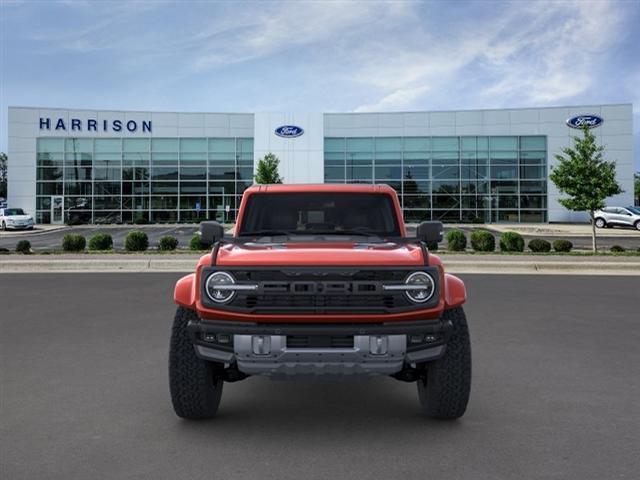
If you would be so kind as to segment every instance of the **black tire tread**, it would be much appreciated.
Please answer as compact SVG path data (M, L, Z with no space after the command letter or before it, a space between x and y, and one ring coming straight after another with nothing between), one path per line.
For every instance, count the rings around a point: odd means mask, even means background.
M174 320L171 337L169 359L169 379L171 398L175 413L180 417L190 419L204 419L214 417L217 412L223 388L223 381L219 373L223 365L205 361L197 357L187 331L187 321L197 319L197 312L178 306Z
M426 364L426 378L418 379L418 391L420 400L424 413L429 417L441 419L455 419L461 417L465 413L469 399L471 382L471 353L470 340L466 317L462 308L459 307L444 311L443 319L452 321L453 331L446 348L445 354L441 358Z

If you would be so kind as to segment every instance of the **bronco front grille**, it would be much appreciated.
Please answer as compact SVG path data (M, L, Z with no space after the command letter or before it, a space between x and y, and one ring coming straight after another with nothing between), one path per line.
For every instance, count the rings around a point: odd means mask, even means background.
M356 314L361 313L381 314L429 307L433 305L417 305L409 301L403 291L384 291L381 286L386 283L400 283L414 270L434 270L434 276L437 280L437 270L433 267L384 267L375 270L352 267L328 267L322 268L300 267L284 267L280 269L248 268L223 268L233 275L238 283L258 284L258 290L243 292L239 291L230 303L211 307L258 314L296 313L303 314L346 313ZM208 267L203 273L203 279L208 276ZM207 298L203 291L203 301L207 303ZM433 295L436 303L438 295Z
M302 312L316 312L348 310L356 308L368 311L382 311L386 309L393 309L398 303L407 305L396 295L343 295L339 294L321 295L306 295L283 294L279 295L246 295L231 303L235 306L241 306L252 310L256 313L271 313L286 310Z

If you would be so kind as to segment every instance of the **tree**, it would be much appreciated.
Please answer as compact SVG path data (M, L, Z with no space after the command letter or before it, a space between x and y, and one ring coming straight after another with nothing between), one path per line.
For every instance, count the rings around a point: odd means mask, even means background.
M640 172L636 172L634 175L634 187L635 201L635 205L639 205L640 207Z
M0 197L7 198L7 166L8 158L6 154L0 151Z
M589 211L592 228L592 242L593 252L597 251L596 231L593 212L604 207L606 198L623 192L616 180L615 169L615 161L608 162L603 159L604 147L596 144L595 137L587 127L583 128L584 138L573 137L574 147L562 149L563 155L555 155L558 163L551 171L550 178L561 193L568 197L559 199L560 204L573 211Z
M283 181L278 172L279 160L277 156L272 153L267 153L259 160L254 178L257 184L281 184Z

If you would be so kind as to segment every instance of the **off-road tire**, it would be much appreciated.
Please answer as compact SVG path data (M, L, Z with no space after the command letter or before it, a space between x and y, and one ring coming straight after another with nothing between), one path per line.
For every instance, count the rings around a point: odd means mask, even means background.
M189 320L197 320L197 312L178 306L173 325L170 345L169 362L169 383L172 402L175 413L180 417L188 419L205 419L214 417L217 412L223 388L223 381L221 372L225 365L217 363L205 361L197 357L194 348L187 331L187 324Z
M453 330L447 345L445 353L441 358L424 365L424 374L418 380L418 395L424 413L429 417L441 419L455 419L460 417L465 413L470 393L471 377L471 352L469 334L465 315L462 307L444 311L443 319L452 321Z
M604 228L608 226L606 221L602 218L596 218L595 221L595 226L598 228Z

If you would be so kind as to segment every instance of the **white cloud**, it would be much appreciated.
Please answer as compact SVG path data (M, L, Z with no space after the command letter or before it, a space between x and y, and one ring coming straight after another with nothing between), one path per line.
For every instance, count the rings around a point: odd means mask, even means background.
M331 49L331 44L344 45L346 37L357 40L357 35L373 28L378 28L378 24L400 18L405 18L408 10L403 2L368 2L334 1L332 2L308 2L261 4L262 8L247 10L237 10L231 15L218 18L216 22L204 32L196 36L202 44L194 62L195 69L200 70L235 63L245 62L288 51L296 47L320 44L326 49ZM230 28L220 27L224 25L234 25Z
M419 87L409 88L395 90L375 103L362 105L354 109L357 112L391 111L409 107L429 89L428 85Z
M604 1L596 3L582 2L536 4L543 13L529 11L524 19L520 19L520 33L503 41L509 44L509 53L498 62L491 55L504 48L489 49L486 56L497 80L482 93L487 98L503 98L509 102L516 96L534 104L546 104L556 102L576 96L588 90L592 85L599 55L617 39L623 18L614 5ZM525 20L529 17L533 17L531 23ZM510 32L501 32L504 36Z
M395 42L388 43L382 48L375 46L379 55L372 55L373 61L366 61L367 54L360 55L365 61L354 74L358 81L376 88L378 97L357 107L355 111L394 106L393 98L401 100L399 106L412 105L404 100L408 91L423 91L439 92L440 96L458 92L484 106L498 106L519 104L544 105L569 99L587 91L592 85L598 59L618 38L624 18L618 4L606 1L596 2L573 1L569 2L516 2L508 5L491 20L479 24L474 17L452 26L444 38L430 37L427 29L407 33ZM455 84L474 87L472 91L460 91ZM421 95L415 94L412 99L418 100Z

